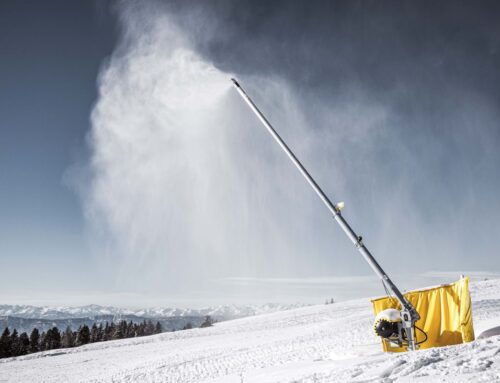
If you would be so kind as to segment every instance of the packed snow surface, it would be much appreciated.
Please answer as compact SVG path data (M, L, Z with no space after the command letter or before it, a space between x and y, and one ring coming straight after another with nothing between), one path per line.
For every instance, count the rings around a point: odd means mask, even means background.
M210 328L189 330L133 339L97 343L78 348L54 350L15 358L0 360L0 382L395 382L493 382L500 381L500 336L494 336L466 344L402 354L386 354L381 351L381 345L372 332L372 309L368 298L326 305L310 306L219 323ZM477 336L483 331L500 325L500 279L471 283L474 325Z

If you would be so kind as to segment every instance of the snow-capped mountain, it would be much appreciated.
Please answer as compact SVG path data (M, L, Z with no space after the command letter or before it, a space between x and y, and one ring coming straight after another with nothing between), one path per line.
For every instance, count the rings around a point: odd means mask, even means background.
M76 318L91 318L99 316L128 316L132 315L140 317L149 318L186 317L195 317L208 315L226 319L231 319L291 309L304 306L304 304L274 304L271 303L263 305L223 305L198 309L182 308L163 308L129 309L106 306L92 305L72 307L68 306L43 307L27 305L0 305L0 317L13 317L29 319L51 319L49 320Z

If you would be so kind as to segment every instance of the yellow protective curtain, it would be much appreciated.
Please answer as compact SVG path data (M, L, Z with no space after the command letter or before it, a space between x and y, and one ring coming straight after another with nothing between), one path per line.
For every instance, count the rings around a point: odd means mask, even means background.
M405 296L414 306L420 315L420 319L415 325L427 333L427 340L420 345L420 349L458 344L473 341L474 337L471 302L468 285L470 280L465 277L454 283L431 288L407 292ZM388 308L402 309L399 303L394 297L384 297L372 300L375 315ZM382 338L383 349L387 352L404 352L405 348L398 347ZM419 342L426 338L420 331L416 329L417 341Z

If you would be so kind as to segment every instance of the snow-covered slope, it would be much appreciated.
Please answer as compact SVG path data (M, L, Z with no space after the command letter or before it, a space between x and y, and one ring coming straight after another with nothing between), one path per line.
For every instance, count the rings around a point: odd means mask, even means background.
M289 304L285 305L269 303L264 305L222 305L198 309L186 308L173 308L165 307L141 309L127 309L108 306L92 305L72 307L70 306L61 306L51 307L47 306L15 305L0 305L0 316L13 316L18 318L35 319L52 319L83 318L110 315L116 316L131 315L148 318L167 318L165 317L201 316L210 315L214 317L221 317L227 319L238 318L260 314L286 310L305 306L302 304Z
M380 344L372 333L372 313L369 299L306 307L219 323L211 328L182 331L141 338L100 343L78 348L51 351L15 358L0 360L0 382L193 382L394 382L434 381L457 382L489 382L500 381L500 336L483 339L468 344L395 355L382 353ZM474 309L474 322L477 335L487 328L500 325L500 279L471 284Z

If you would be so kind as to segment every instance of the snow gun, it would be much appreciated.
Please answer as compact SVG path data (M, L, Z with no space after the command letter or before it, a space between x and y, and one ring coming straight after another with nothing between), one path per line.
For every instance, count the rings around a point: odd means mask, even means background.
M391 352L397 352L458 344L475 340L472 319L472 308L468 285L469 281L467 277L462 276L459 281L449 284L407 292L402 294L366 247L361 236L357 235L347 222L341 213L344 206L343 201L333 204L309 173L236 80L231 79L236 89L243 99L307 181L333 216L335 220L380 279L387 293L385 297L371 299L376 317L374 324L374 332L382 341L384 351Z
M415 323L420 319L420 315L415 308L410 302L400 291L372 255L364 244L361 236L357 235L347 222L341 213L344 206L344 202L332 203L317 183L280 136L237 81L233 77L232 82L238 92L274 139L279 145L313 189L330 212L337 223L381 280L384 286L393 294L400 304L402 309L398 310L391 308L381 311L377 316L374 326L375 333L379 336L395 344L399 347L403 347L409 350L416 350L418 346Z

